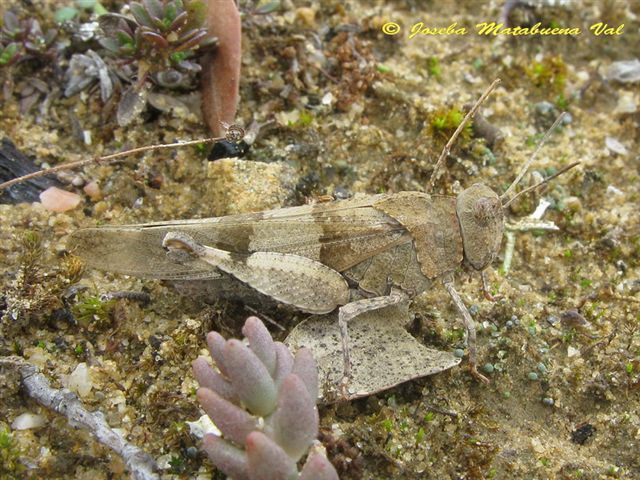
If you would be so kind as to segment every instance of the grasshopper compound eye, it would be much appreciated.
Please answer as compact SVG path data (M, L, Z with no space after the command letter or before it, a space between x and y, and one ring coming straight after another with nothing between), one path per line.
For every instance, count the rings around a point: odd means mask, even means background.
M477 270L483 270L495 259L498 254L504 226L503 217L503 207L497 194L488 187L482 184L474 184L459 194L457 198L456 210L462 235L464 256L468 263Z
M502 206L499 199L497 198L480 197L473 206L473 215L478 224L484 226L488 225L493 219L502 214Z

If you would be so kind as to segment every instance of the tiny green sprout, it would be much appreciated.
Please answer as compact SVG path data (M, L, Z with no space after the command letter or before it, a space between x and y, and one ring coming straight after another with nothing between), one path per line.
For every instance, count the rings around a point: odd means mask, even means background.
M23 478L25 467L20 461L20 457L23 453L20 448L16 445L12 435L7 429L0 429L0 478L5 479L14 479Z
M0 48L0 65L6 65L10 63L18 53L19 48L17 43L10 43L3 49Z
M184 457L173 455L169 461L170 468L169 470L171 474L176 474L178 475L183 474L187 471L187 467Z
M307 127L311 125L314 119L312 113L306 110L301 110L299 116L298 120L294 122L294 126L297 127L303 127L301 128Z
M581 288L585 288L584 289L588 288L592 286L592 282L590 279L586 278L582 277L584 278L581 278L580 283Z
M634 369L634 365L631 363L627 363L625 367L625 369L626 373L630 375L633 373Z
M438 57L432 56L427 58L427 71L430 77L440 78L442 71Z
M558 94L562 93L566 82L567 71L567 67L563 59L558 56L544 58L541 62L535 62L526 69L526 73L531 82L537 87L541 89L549 89Z
M74 349L74 351L75 355L79 356L83 355L85 351L83 345L81 344L77 344Z
M573 254L573 253L571 249L566 249L563 253L563 257L568 259L572 258Z
M556 97L555 102L556 105L559 109L564 111L568 109L570 103L568 99L561 93Z
M381 73L387 73L391 72L391 68L390 67L383 64L378 64L376 67L377 71Z
M430 422L434 420L435 416L434 412L430 411L425 414L424 419L425 422Z
M422 443L426 435L425 431L421 426L416 434L415 441L416 439L416 444L418 445Z
M393 428L393 421L390 419L384 419L381 424L383 429L388 432L391 432Z
M550 465L550 461L549 459L545 457L541 457L539 460L542 465L546 467L548 467Z
M199 156L204 156L206 153L206 144L202 143L199 143L194 145L194 148L196 152Z
M430 122L431 131L436 136L448 139L462 122L465 115L463 111L458 108L455 107L451 108L438 110L432 114ZM462 131L461 136L464 140L468 140L471 138L472 128L472 122L468 122Z
M65 6L55 11L54 18L57 23L63 23L71 20L77 16L79 12L79 10L73 7Z
M36 347L46 350L46 344L43 340L39 340L36 344Z
M535 147L541 140L544 136L543 132L529 136L525 141L525 145L528 147Z
M84 326L96 323L99 324L105 324L109 321L113 307L115 303L114 300L103 301L97 296L86 295L81 297L77 303L71 307L71 311L79 323Z

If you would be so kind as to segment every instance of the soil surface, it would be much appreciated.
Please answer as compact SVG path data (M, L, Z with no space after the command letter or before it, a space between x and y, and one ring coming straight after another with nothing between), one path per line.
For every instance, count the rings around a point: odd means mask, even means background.
M436 189L451 196L479 181L502 193L561 110L569 113L543 146L522 184L528 186L577 160L581 164L540 191L517 199L508 209L510 225L530 216L543 199L551 203L542 220L554 222L560 230L516 232L511 265L504 265L504 248L487 275L495 302L484 299L479 274L460 270L455 282L478 327L479 368L491 381L485 385L470 376L466 359L457 368L355 401L320 407L322 439L342 479L640 478L640 156L640 87L610 78L611 63L638 58L640 3L628 1L523 1L509 16L511 22L579 27L581 34L549 36L477 35L476 23L499 20L503 1L362 1L286 2L272 14L243 15L243 64L238 124L266 124L241 162L264 162L269 167L208 162L205 147L162 150L60 174L66 189L83 197L79 207L64 213L49 212L40 203L0 205L0 275L1 355L19 355L39 367L55 387L72 386L89 409L104 411L109 424L157 459L166 478L224 478L199 451L186 423L200 417L190 362L205 351L204 334L213 329L238 338L243 320L254 311L223 299L210 304L179 294L167 284L81 268L76 257L68 255L69 234L82 227L204 217L308 203L360 193L426 191L433 165L462 114L497 77L502 81L480 110L483 116L500 134L498 139L478 128L465 130L448 158ZM55 65L29 62L0 71L2 81L15 84L0 112L0 133L42 166L81 160L134 147L208 137L198 107L181 97L195 92L155 91L182 99L192 110L147 108L129 127L118 127L112 103L105 106L96 87L67 98L63 95L68 54ZM121 458L23 394L9 368L1 371L0 429L13 446L0 445L0 478L128 478ZM427 345L450 352L464 347L462 321L439 282L412 302L410 332ZM53 14L65 1L33 0L30 7L43 25L51 25ZM409 35L417 21L429 27L466 26L467 35ZM305 314L258 312L273 317L285 330L268 327L279 341ZM28 78L40 79L47 88L27 112L21 96ZM18 431L10 425L26 411L46 419L39 428ZM620 35L595 35L588 27L598 22L624 27ZM112 292L144 292L147 302L129 298L104 298ZM382 33L391 21L402 27L396 35ZM90 196L81 187L94 180L100 188ZM123 1L105 2L106 9L119 12ZM80 364L88 366L89 380L82 380ZM15 469L6 458L18 458Z

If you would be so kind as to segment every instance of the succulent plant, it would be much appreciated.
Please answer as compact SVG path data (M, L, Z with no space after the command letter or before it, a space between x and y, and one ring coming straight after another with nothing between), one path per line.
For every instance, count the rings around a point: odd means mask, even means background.
M171 0L163 2L156 0L143 0L142 3L130 2L130 10L134 18L114 13L107 13L99 17L99 23L105 34L100 40L100 44L117 58L144 61L143 67L151 74L173 68L189 70L199 69L198 65L187 60L194 56L196 50L214 43L214 39L209 36L207 29L203 27L206 4L199 0Z
M124 92L118 107L118 123L122 126L126 125L141 112L146 104L146 94L149 88L148 79L166 88L184 87L192 84L195 76L201 69L199 64L191 60L195 56L197 51L214 44L215 39L204 26L206 6L202 0L143 0L142 3L132 2L128 5L133 18L121 14L111 13L104 14L99 17L99 23L104 35L99 42L122 67L130 67L120 69L119 74L135 83ZM137 67L133 70L129 69L133 62Z
M0 66L11 65L21 61L33 58L41 58L50 59L55 58L57 50L61 47L54 42L59 32L54 29L50 29L44 32L36 19L32 17L21 19L13 12L8 10L4 13L2 27L0 31Z
M274 341L263 323L257 317L248 317L242 330L248 341L248 345L236 339L226 340L214 331L207 335L207 345L218 370L213 369L203 356L193 362L194 374L200 385L197 395L198 400L204 410L222 433L222 437L209 433L204 435L202 448L217 467L235 480L326 480L338 478L335 469L319 450L308 453L311 446L319 444L316 439L319 421L316 403L318 392L316 363L309 349L302 348L293 356L284 344ZM299 473L297 463L308 452L306 462Z

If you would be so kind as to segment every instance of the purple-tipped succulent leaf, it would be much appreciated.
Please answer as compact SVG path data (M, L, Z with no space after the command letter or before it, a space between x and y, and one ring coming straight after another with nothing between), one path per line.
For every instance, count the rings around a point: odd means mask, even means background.
M200 388L197 392L197 399L204 410L221 432L225 438L233 442L239 446L243 446L247 435L258 428L258 420L243 409L219 396L214 392L206 388Z
M318 395L318 377L316 361L315 360L310 349L306 348L301 348L296 354L293 362L292 373L296 374L305 384L310 395L314 403L317 401Z
M206 337L208 348L212 358L215 361L216 365L222 374L228 377L228 373L224 364L224 357L223 352L226 341L219 333L212 331Z
M212 434L206 434L203 439L202 448L216 467L227 475L235 480L250 480L247 456L243 450L234 446L228 442Z
M207 388L215 392L222 397L232 402L237 402L238 398L232 385L209 365L204 357L198 357L192 364L194 375L200 386Z
M318 434L319 417L315 401L310 395L304 382L296 374L290 374L284 380L279 390L277 409L269 420L273 433L274 440L296 461L305 453Z
M298 480L339 480L338 474L333 466L325 456L319 453L315 453L310 455L303 468Z
M254 353L239 340L232 339L227 341L224 350L224 360L229 378L238 396L251 412L257 415L264 416L268 415L275 409L277 400L277 393L275 384L266 367Z
M283 380L292 370L294 358L287 346L280 342L275 342L276 356L276 369L273 377L276 384L279 387Z
M272 338L269 332L263 323L259 318L253 316L246 319L242 332L248 340L250 348L265 365L270 375L274 375L276 367L276 349Z
M271 439L261 432L256 431L248 435L246 439L246 452L249 466L248 470L250 480L291 480L296 479L298 475L295 462L288 456L286 452Z

